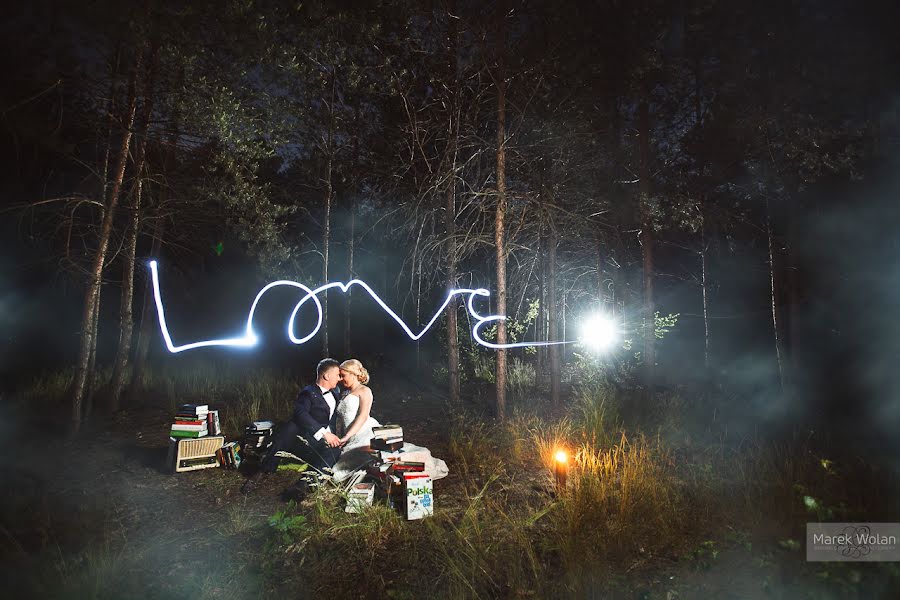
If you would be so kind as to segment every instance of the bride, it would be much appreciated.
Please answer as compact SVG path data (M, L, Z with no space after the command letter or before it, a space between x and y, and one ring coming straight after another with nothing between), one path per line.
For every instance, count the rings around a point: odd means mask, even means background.
M358 359L350 359L343 362L340 366L340 376L343 389L348 390L346 394L341 400L336 409L338 413L336 426L343 452L368 445L373 436L373 427L377 427L381 424L370 415L373 398L372 391L366 385L369 380L369 374Z
M333 468L334 479L339 482L345 481L361 470L372 458L370 447L374 427L379 427L380 423L370 415L374 396L368 386L369 374L360 361L355 359L349 359L340 364L340 373L342 388L347 391L336 407L336 434L340 436L342 452L338 461ZM426 471L435 479L445 477L448 472L447 463L433 457L428 449L406 442L401 450L404 460L424 462Z

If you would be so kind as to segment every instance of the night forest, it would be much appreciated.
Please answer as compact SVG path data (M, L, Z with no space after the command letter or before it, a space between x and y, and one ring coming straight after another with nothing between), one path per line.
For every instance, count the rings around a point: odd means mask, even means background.
M7 442L0 507L0 569L13 597L166 598L352 597L357 598L894 598L900 588L900 558L813 558L808 523L900 523L900 326L894 313L900 305L900 78L899 5L890 2L682 0L343 2L32 0L3 7L0 106L0 431ZM297 502L278 494L297 474L280 470L252 497L239 492L253 464L174 474L166 463L172 414L186 402L217 408L224 438L238 440L249 422L290 419L298 389L316 381L316 362L325 357L362 360L372 377L372 414L443 457L451 473L434 484L434 515L414 522L379 502L359 514L345 512L346 491L324 484ZM365 282L397 318L359 287L330 289L294 310L303 293L287 285L255 296L269 282L292 281L311 288L355 279ZM186 344L243 335L252 304L255 345L175 348ZM555 454L567 455L562 483Z

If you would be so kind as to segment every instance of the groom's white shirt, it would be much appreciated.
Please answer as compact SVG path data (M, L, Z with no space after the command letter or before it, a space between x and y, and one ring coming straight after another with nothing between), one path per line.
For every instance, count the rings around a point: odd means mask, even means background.
M319 386L325 400L329 407L329 421L333 415L336 406L336 402L331 390L327 390L321 386ZM318 441L322 439L325 433L330 431L330 427L323 427L315 433L314 438Z

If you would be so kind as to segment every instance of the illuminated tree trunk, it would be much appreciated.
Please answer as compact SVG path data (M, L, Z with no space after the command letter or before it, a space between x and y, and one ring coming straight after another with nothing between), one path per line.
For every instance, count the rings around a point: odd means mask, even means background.
M350 226L347 259L347 281L352 280L354 276L354 263L357 198L355 193L351 196L350 215ZM345 294L344 344L344 354L349 357L352 353L351 348L351 323L352 301L352 288L349 288ZM354 164L358 167L360 163L359 140L358 134L354 138L354 149L353 154ZM359 114L359 103L354 107L354 122L357 132L361 130L361 126Z
M128 396L128 403L133 405L136 401L146 366L153 326L156 317L153 313L154 303L151 290L152 284L149 270L145 269L143 275L144 285L140 325L136 346L130 386ZM164 234L164 227L165 221L160 220L160 224L156 230L151 247L151 258L158 259Z
M334 129L335 125L334 110L336 77L335 72L335 67L332 67L330 82L331 90L329 108L329 120L326 146L326 184L323 244L323 284L328 282L328 277L330 238L330 220L333 197L333 185L332 176L334 156ZM323 356L329 356L328 319L328 300L327 291L322 294L321 298L323 314L323 336L322 340Z
M100 192L99 196L104 202L107 197L110 155L113 139L116 117L116 83L119 71L121 54L121 44L117 44L111 68L109 94L107 106L107 122L106 137L100 177ZM100 302L99 295L92 314L92 322L90 326L92 342L90 348L84 394L84 403L82 418L88 418L92 413L95 388L94 376L96 360L97 341L99 325L99 308ZM101 211L100 219L102 223L105 216L105 205Z
M653 228L652 215L650 211L650 123L649 106L647 100L641 100L639 107L639 207L641 222L640 240L642 253L643 307L643 354L645 391L642 410L645 414L651 403L655 374L655 322Z
M83 419L89 418L93 411L94 396L96 391L95 371L99 325L100 295L98 294L93 311L91 328L92 334L92 339L87 371L87 380L85 383L85 393L83 415Z
M784 349L783 344L781 318L778 300L777 270L775 244L769 199L767 195L765 203L765 212L769 267L770 299L773 329L774 346L779 378L779 383L783 394L785 390Z
M551 220L549 228L548 253L548 283L547 302L548 324L548 339L552 341L559 341L558 283L558 274L557 255L558 237L555 225ZM560 386L561 378L561 366L560 345L549 346L550 377L551 401L557 407L561 402Z
M115 210L118 203L126 166L136 110L136 89L140 68L140 52L138 52L130 79L128 94L128 105L124 123L123 137L106 209L101 227L98 243L89 275L89 281L85 294L80 348L72 392L72 403L71 426L73 432L77 433L80 429L86 381L90 375L89 368L91 359L92 347L96 342L96 321L95 316L99 315L100 290L102 281L102 273L112 229Z
M354 278L355 229L357 204L355 194L351 202L350 213L350 229L348 243L347 268L347 280L349 281ZM351 286L345 294L345 305L344 336L344 352L346 356L352 355L351 346L351 311L352 307Z
M705 196L701 195L700 204L700 228L701 244L700 251L701 273L701 289L704 330L704 366L707 373L709 372L710 364L710 318L709 313L708 254L706 230Z
M449 35L450 57L450 71L453 82L450 127L450 171L446 193L445 216L445 227L447 239L447 291L457 288L458 252L456 236L456 198L457 184L456 177L459 123L458 96L459 92L457 55L458 51L458 21L455 17L456 13L456 0L451 3L450 31ZM461 405L458 324L458 297L454 296L447 307L448 373L450 401L453 406Z
M708 265L706 198L705 192L701 191L699 200L700 230L701 291L704 331L704 374L709 376L710 360L710 327L709 304ZM699 53L695 56L694 67L694 99L695 103L694 116L697 129L702 131L703 123L701 74L701 57ZM702 162L699 166L700 183L702 187L705 183L705 166Z
M495 228L497 298L497 314L505 316L507 308L505 219L507 207L506 188L506 154L505 149L506 93L504 59L505 31L505 2L501 0L497 5L498 49L498 65L496 78L498 95L497 114L498 125L497 138L496 174L497 180L497 200ZM499 420L505 420L506 410L507 355L505 349L498 349L496 356L496 415ZM498 320L496 344L507 344L507 332L504 320Z
M546 283L547 273L547 247L544 218L542 218L539 227L539 268L538 311L535 323L535 337L537 341L547 341L547 287ZM537 369L540 376L545 378L547 371L547 348L540 345L537 349Z
M148 132L153 109L153 83L155 74L156 52L155 47L152 52L147 75L141 124L142 137L139 142L134 164L135 180L129 225L127 231L123 259L122 291L120 305L120 323L118 344L111 381L108 410L113 413L120 409L120 397L126 382L127 370L131 352L134 326L133 319L134 284L136 249L141 220L143 180L143 173L146 154Z

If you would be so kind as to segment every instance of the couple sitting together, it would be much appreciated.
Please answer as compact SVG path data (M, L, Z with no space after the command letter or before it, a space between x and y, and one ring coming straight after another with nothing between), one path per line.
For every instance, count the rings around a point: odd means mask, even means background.
M373 429L381 424L370 415L373 399L372 391L367 385L370 376L359 360L351 359L339 364L335 359L327 358L318 362L316 383L302 389L295 401L292 418L280 426L267 453L261 463L260 470L244 483L242 490L246 494L254 489L260 477L276 471L282 457L287 453L295 455L305 461L318 473L331 472L335 481L344 481L363 468L371 458L369 445L373 435ZM432 458L428 449L405 443L402 452L405 460L413 460L425 463L426 469L435 479L447 475L447 466L442 460ZM297 483L304 489L311 482L308 476Z

